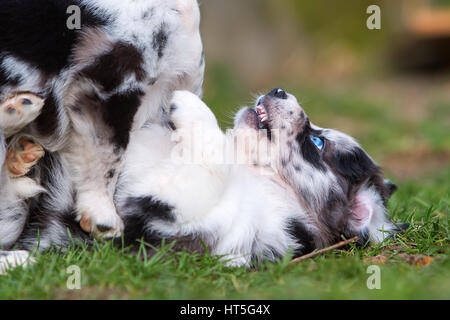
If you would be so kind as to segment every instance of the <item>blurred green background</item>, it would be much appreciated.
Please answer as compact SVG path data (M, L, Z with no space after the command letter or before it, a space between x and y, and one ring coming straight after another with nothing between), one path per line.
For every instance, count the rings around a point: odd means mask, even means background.
M231 126L234 112L241 106L252 103L254 97L275 87L281 87L296 95L314 123L321 126L339 129L356 137L367 151L383 166L388 174L398 180L419 179L449 171L450 153L450 25L450 0L428 1L413 0L397 1L353 0L340 1L260 0L200 0L202 15L202 31L207 61L205 84L205 100L214 111L223 127ZM366 27L367 7L375 3L381 8L381 30L370 30Z

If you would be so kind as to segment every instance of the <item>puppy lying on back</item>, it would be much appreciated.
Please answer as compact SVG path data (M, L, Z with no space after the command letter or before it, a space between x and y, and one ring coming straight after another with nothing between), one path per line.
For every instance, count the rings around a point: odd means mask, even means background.
M362 245L368 241L379 242L394 232L400 231L386 216L386 204L391 194L391 184L385 182L380 169L354 139L336 130L320 128L312 124L295 97L280 89L275 89L257 100L255 108L244 108L236 115L234 131L225 135L220 129L212 112L199 98L189 92L176 92L171 103L171 119L177 129L175 133L159 125L151 125L137 132L132 139L116 193L116 202L125 224L125 238L129 244L142 238L149 243L158 245L162 239L177 240L185 247L198 250L204 242L212 254L225 255L231 265L248 265L261 260L275 260L291 252L298 256L332 244L344 237L358 236ZM226 156L227 150L236 151L231 158Z

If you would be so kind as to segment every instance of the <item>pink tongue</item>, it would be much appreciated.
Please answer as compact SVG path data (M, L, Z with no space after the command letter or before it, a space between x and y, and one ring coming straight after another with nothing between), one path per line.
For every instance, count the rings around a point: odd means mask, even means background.
M265 111L263 107L261 106L259 106L255 109L257 109L258 114L262 114L266 112Z

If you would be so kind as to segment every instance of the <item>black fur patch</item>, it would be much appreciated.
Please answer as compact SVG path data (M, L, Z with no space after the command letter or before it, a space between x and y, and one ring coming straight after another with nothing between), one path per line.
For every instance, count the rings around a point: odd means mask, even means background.
M0 88L8 83L8 75L1 65L2 63L2 59L0 56Z
M28 218L23 232L18 241L18 245L19 249L31 250L38 239L44 244L51 244L60 247L66 247L74 240L89 243L89 235L82 230L76 220L76 213L74 207L74 196L60 203L69 203L68 207L56 207L56 203L62 200L59 198L60 186L54 179L55 172L60 171L60 176L63 176L63 167L58 157L48 151L33 170L36 174L38 179L43 187L48 190L48 193L43 193L29 201L29 209ZM41 246L41 251L50 248Z
M152 17L154 13L154 8L150 8L152 9L149 9L144 12L143 11L142 18L143 19L148 19L152 18Z
M297 220L292 219L288 223L288 231L292 237L296 238L298 244L302 246L302 247L294 251L294 258L304 255L311 252L315 249L315 245L313 236L306 228L304 224Z
M5 86L3 85L17 86L21 84L23 80L21 76L16 76L12 78L8 75L6 71L0 66L0 87ZM2 61L0 58L0 65Z
M145 73L142 68L143 62L143 58L141 52L135 47L129 44L119 42L107 53L98 57L93 64L81 71L81 75L86 77L98 84L101 85L106 92L110 92L117 88L123 82L124 78L131 74L135 74L137 80L142 81L145 77Z
M162 58L164 54L164 51L167 45L168 41L168 34L166 30L166 28L164 24L162 24L157 32L154 33L153 38L153 47L156 51L158 55L158 58Z
M365 152L360 148L356 148L351 152L343 152L335 151L333 162L335 162L329 165L336 170L339 174L347 179L352 184L356 184L360 183L364 181L369 177L373 176L379 169Z
M164 220L170 222L174 222L175 218L172 213L173 208L167 204L155 199L150 196L145 197L131 197L127 199L125 207L127 212L133 213L133 215L145 216L146 221L157 220Z
M314 130L311 128L308 120L303 131L297 135L296 139L299 145L300 151L304 160L308 162L316 168L322 171L326 171L326 166L324 165L320 151L318 149L310 139L311 134L316 135L320 135L321 133Z
M105 176L106 179L112 179L114 176L116 171L114 170L116 169L112 169L108 171Z
M114 95L102 104L102 113L104 121L113 131L112 143L114 143L116 147L126 148L129 142L130 133L135 115L141 103L141 98L144 94L140 89L128 92Z
M44 105L42 109L40 114L32 124L39 134L43 136L49 136L54 133L55 133L58 127L59 120L58 117L58 108L56 99L52 93L45 99Z
M72 50L78 39L79 30L69 30L66 25L69 15L65 12L70 5L78 5L81 9L82 30L90 26L94 27L104 26L107 22L108 18L98 16L84 6L81 0L56 0L34 1L2 0L0 8L0 53L10 54L36 66L47 74L56 74L69 64Z
M113 228L110 226L99 224L97 224L96 227L98 230L99 231L103 233L111 230Z
M333 242L338 242L341 234L344 234L349 219L351 215L351 213L347 199L343 195L337 194L334 192L330 192L325 205L320 212L319 219L323 225L327 227L329 236L332 238L328 239Z
M150 196L147 197L132 197L128 198L125 205L122 210L125 217L124 222L125 226L124 237L127 244L132 244L141 239L142 237L147 242L151 244L157 244L163 238L156 233L148 229L149 223L155 220L160 220L170 222L176 221L172 211L173 211L173 207L159 201Z
M364 229L360 231L362 232L357 233L356 234L354 230L350 231L351 230L346 230L343 236L345 239L349 239L358 236L358 241L357 239L356 245L359 247L366 247L371 244L370 243L370 234L368 230ZM349 246L348 245L343 247L344 250L349 248ZM341 239L337 239L336 242L340 240L343 240Z

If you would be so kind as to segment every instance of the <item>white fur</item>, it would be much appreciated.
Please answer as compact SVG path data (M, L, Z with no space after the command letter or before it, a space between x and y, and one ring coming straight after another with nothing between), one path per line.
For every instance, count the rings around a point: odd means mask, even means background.
M381 242L386 238L392 235L393 232L396 228L392 222L386 218L386 210L382 202L380 195L372 188L363 187L358 196L364 201L364 205L368 208L369 212L369 216L365 220L359 228L362 229L367 228L369 234L372 241L377 243Z
M20 266L24 267L24 268L36 262L34 258L30 256L30 253L26 251L0 251L0 275L6 275L8 270L14 269Z
M27 94L21 94L12 97L0 102L0 127L3 131L4 137L9 137L18 132L35 119L37 118L44 104L43 101L35 96ZM30 105L22 105L21 102L24 98L30 99L31 103ZM9 105L16 109L12 113L8 112Z

